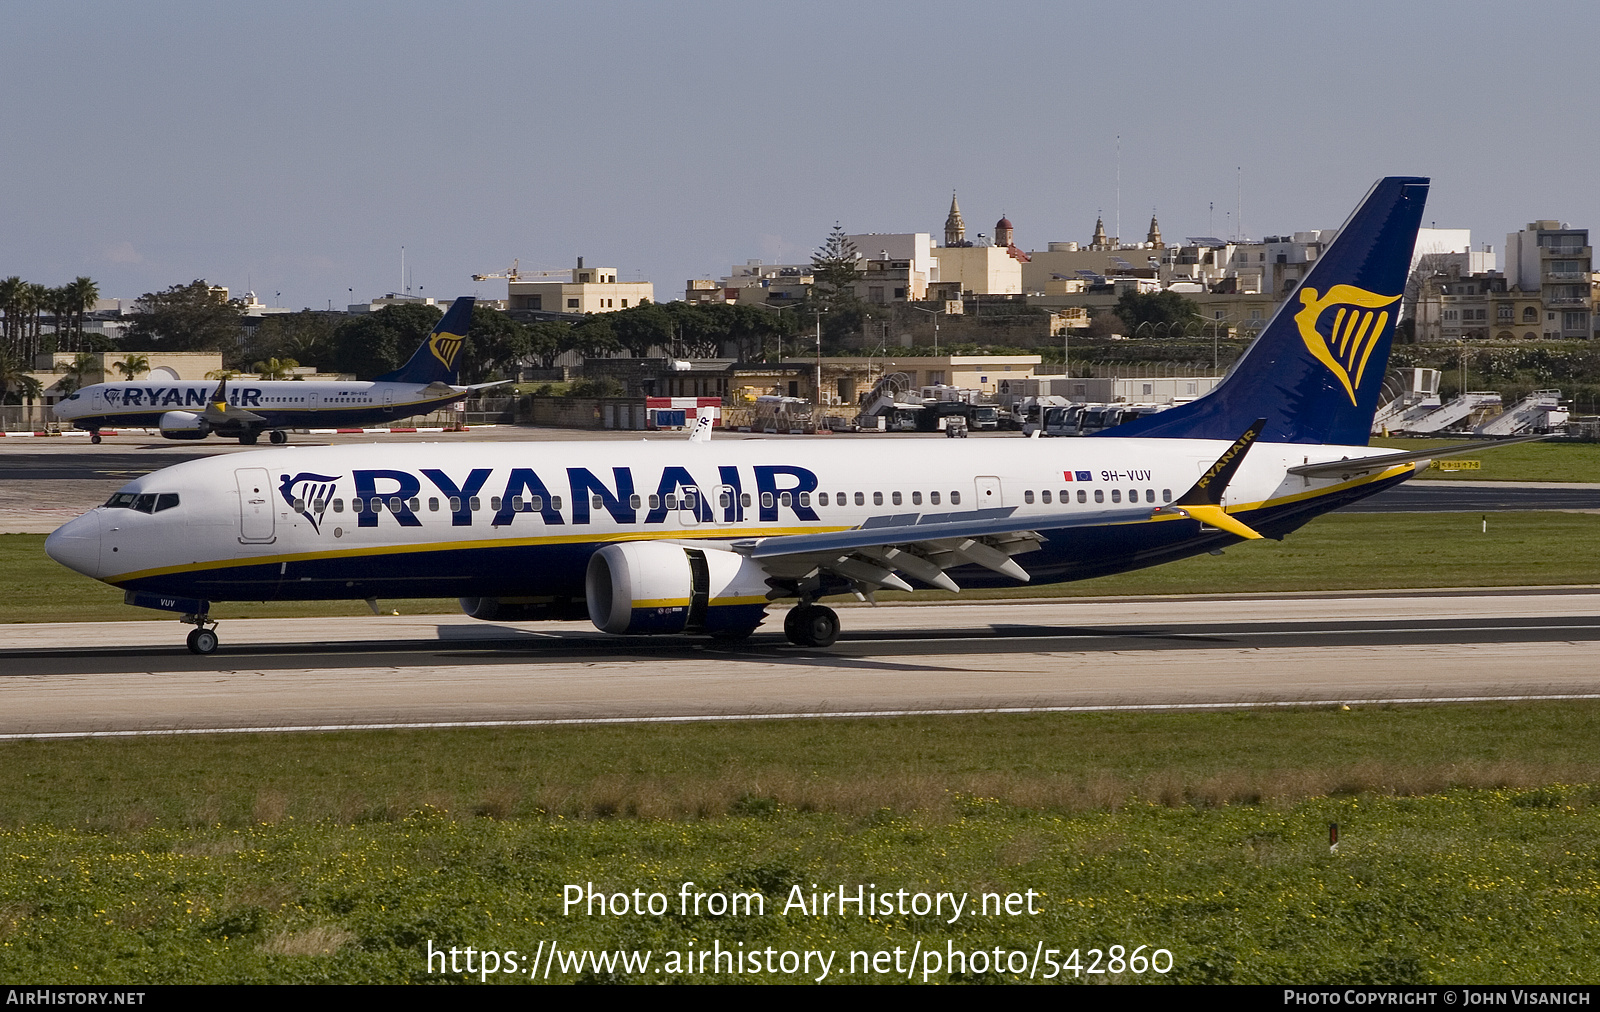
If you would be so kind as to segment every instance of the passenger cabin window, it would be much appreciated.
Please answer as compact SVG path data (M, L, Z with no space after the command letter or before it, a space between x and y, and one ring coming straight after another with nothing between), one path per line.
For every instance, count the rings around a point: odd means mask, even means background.
M855 505L860 506L865 504L865 500L864 493L857 491L859 492L854 493L854 501Z
M919 491L912 491L912 505L920 505L922 502L922 493Z
M1044 504L1050 504L1052 501L1052 494L1050 490L1043 490L1041 493L1041 499Z
M894 491L891 495L891 501L893 505L902 505L902 493L898 491Z
M1094 492L1094 501L1097 503L1104 503L1104 491L1100 489L1096 489Z
M1111 489L1111 501L1114 503L1121 503L1121 490L1117 489Z
M1024 502L1027 504L1033 504L1035 500L1035 495L1033 490L1024 490Z
M934 491L929 493L929 501L931 505L939 505L941 501L939 491Z
M950 492L950 503L953 505L959 505L961 500L961 495L959 491L953 491Z
M1078 489L1076 495L1077 502L1081 503L1085 503L1087 500L1086 490L1082 489Z
M884 501L882 491L875 491L873 494L873 505L882 505Z

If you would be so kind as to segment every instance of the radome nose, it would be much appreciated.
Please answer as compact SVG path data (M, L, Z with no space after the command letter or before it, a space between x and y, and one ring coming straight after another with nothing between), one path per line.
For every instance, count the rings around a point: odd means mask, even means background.
M45 543L45 552L56 562L85 575L98 578L100 570L101 519L98 509L78 517L59 528L48 536Z

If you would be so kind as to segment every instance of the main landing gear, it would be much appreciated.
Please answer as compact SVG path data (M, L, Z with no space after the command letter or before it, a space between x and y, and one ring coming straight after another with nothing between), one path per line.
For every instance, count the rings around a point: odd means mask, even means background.
M197 626L188 635L186 642L190 652L202 656L213 654L218 648L219 640L215 630L217 623L209 619L203 614L185 614L181 621Z
M785 633L790 642L798 646L815 647L826 647L832 645L839 635L840 623L837 614L829 607L803 602L790 610L784 621Z
M91 444L100 444L102 441L102 436L98 430L92 430L90 434Z
M280 430L272 430L270 434L270 442L273 444L286 444L288 441L288 435L286 431Z

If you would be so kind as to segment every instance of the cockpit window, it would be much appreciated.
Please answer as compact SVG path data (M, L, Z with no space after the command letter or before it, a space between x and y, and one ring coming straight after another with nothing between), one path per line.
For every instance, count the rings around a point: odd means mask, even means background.
M162 493L158 494L144 493L119 492L112 495L110 499L104 504L106 508L119 509L131 509L150 514L173 508L179 504L179 495L175 493Z

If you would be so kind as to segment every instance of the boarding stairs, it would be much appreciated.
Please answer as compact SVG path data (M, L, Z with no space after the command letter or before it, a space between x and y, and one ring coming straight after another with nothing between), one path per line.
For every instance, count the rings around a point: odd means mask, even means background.
M1568 412L1559 405L1560 389L1546 389L1533 392L1502 413L1475 428L1474 434L1479 436L1504 437L1528 432L1549 431L1566 423Z
M1438 408L1406 423L1402 429L1390 431L1402 431L1411 435L1422 435L1442 432L1470 420L1472 415L1502 404L1500 393L1492 391L1468 391Z
M860 414L864 417L891 414L896 407L907 408L921 408L920 397L914 405L906 403L906 397L911 388L911 378L904 372L886 373L860 400Z

